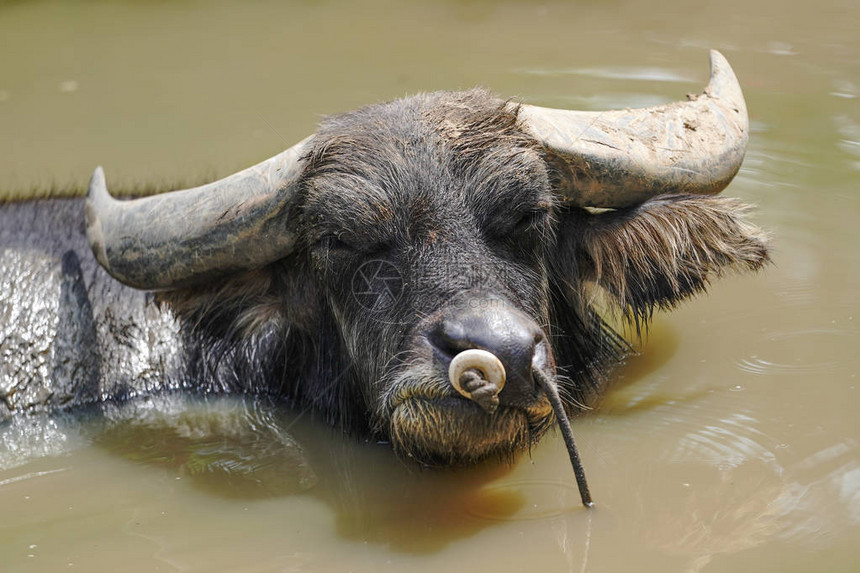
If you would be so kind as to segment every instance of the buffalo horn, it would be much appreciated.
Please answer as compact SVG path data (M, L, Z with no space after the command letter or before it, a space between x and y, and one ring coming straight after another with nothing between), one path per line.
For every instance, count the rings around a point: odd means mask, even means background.
M116 200L108 193L102 168L96 168L90 182L86 204L87 237L97 259L114 278L128 285L143 289L162 289L188 285L232 271L255 268L283 257L292 250L295 239L287 220L307 151L307 139L272 158L218 181L201 186L133 200Z
M701 95L690 95L687 101L647 108L596 112L572 111L521 105L519 116L526 130L543 144L551 161L561 174L560 193L566 202L584 207L619 208L640 203L653 196L665 193L716 194L728 185L741 166L748 138L748 117L744 98L735 74L726 60L719 52L712 50L710 54L711 75L709 84Z

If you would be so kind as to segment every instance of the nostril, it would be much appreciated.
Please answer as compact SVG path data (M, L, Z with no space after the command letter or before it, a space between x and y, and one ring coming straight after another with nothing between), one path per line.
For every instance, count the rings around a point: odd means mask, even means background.
M442 320L430 334L429 339L434 348L442 354L445 358L450 359L465 350L475 348L475 345L471 343L462 324L451 320Z
M541 333L541 337L536 337L533 349L531 362L532 368L544 369L548 365L549 359L549 347L545 337Z
M510 305L474 305L466 306L452 304L440 311L438 318L425 330L428 343L433 349L435 359L440 367L448 370L455 358L462 353L474 350L484 351L494 356L502 365L506 373L507 385L496 387L490 394L504 405L525 405L533 403L538 393L532 373L534 367L545 369L552 364L552 353L545 335L542 330L533 319ZM469 389L469 396L476 394Z

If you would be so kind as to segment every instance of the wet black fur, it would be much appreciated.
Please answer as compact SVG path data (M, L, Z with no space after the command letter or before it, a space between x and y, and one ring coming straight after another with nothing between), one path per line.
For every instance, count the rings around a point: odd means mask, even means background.
M756 270L768 260L765 235L744 220L745 207L734 200L700 196L661 196L629 209L597 213L560 204L551 187L555 176L539 145L520 128L516 106L479 91L429 94L375 106L326 120L314 139L293 220L299 235L299 249L281 262L211 284L163 294L162 298L182 319L191 348L190 377L215 389L275 394L306 407L331 423L360 432L390 437L390 404L397 375L424 358L408 350L420 324L460 292L494 293L533 317L550 339L561 380L561 393L571 412L590 402L604 388L609 371L629 352L629 344L603 321L593 301L596 289L606 291L609 303L638 328L645 327L655 308L668 309L707 286L708 281L729 269ZM352 278L360 264L373 258L396 264L406 285L399 303L372 317L351 295ZM511 450L522 449L539 438L549 424L539 419L512 439ZM434 458L418 444L394 445L402 455ZM474 449L455 462L511 453ZM433 381L427 391L431 397L450 392L444 380Z

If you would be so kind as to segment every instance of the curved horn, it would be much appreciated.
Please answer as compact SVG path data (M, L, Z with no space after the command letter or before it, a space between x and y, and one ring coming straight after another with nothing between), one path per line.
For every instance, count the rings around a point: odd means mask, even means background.
M263 162L218 181L194 188L126 201L115 200L108 192L102 167L98 167L91 178L86 203L87 238L99 263L117 280L139 289L162 289L192 284L227 272L258 267L287 255L293 249L294 237L287 223L288 212L294 196L296 183L302 171L308 139Z
M680 193L715 194L727 186L740 168L748 139L748 115L742 92L735 75L727 61L719 52L712 50L710 54L711 81L700 96L688 96L689 101L641 109L594 112L571 111L522 105L519 114L527 131L541 142L550 153L550 161L558 167L563 179L559 190L566 201L581 206L617 208L640 203L652 196L667 192Z

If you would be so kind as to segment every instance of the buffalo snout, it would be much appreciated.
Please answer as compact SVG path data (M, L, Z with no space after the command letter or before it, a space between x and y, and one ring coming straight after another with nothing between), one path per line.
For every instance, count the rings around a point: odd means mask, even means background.
M504 368L504 385L498 393L498 403L503 406L526 408L534 405L540 397L532 372L533 368L554 369L546 336L535 320L499 296L481 293L465 293L456 297L439 312L428 327L427 338L433 348L434 358L446 372L452 360L466 350L483 350L495 356ZM487 370L477 365L476 370ZM458 381L452 379L455 388Z

